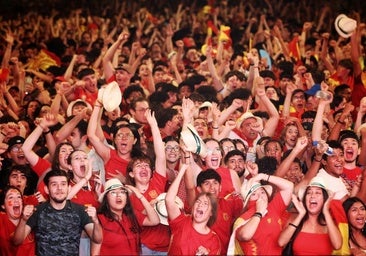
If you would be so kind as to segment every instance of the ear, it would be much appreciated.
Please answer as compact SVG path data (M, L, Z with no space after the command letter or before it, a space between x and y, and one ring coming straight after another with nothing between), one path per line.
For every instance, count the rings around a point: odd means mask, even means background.
M5 206L3 205L1 205L1 209L5 210Z
M200 186L198 186L196 187L198 192L201 193L203 192Z
M70 193L71 189L71 185L69 185L68 188L68 195Z
M133 144L136 144L137 140L135 137Z
M88 136L87 135L83 135L81 138L81 140L83 143L87 143L86 142L88 138Z
M128 175L132 178L134 178L134 176L133 172L129 172Z
M45 184L44 189L45 192L48 196L49 194L49 190L47 186Z

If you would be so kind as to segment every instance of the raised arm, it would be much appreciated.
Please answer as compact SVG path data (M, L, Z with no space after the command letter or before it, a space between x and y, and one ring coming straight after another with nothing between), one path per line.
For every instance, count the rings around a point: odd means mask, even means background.
M129 37L129 33L124 31L118 36L118 38L117 39L107 51L103 58L103 66L105 78L107 80L111 78L114 74L114 68L112 63L113 57L119 47L120 47L125 43L126 43Z
M47 132L51 126L55 125L57 122L57 120L54 115L50 114L47 114L40 122L29 136L27 137L22 146L22 149L26 158L30 164L32 166L33 166L38 162L39 158L39 157L33 150L33 148L39 138L42 134L43 132ZM51 135L53 134L49 133L45 136L53 136Z
M284 177L289 169L295 158L305 150L308 144L308 140L307 136L301 136L303 137L299 137L294 148L293 148L291 152L281 163L276 170L274 174L275 175L280 177Z
M153 207L149 202L140 192L136 187L130 185L126 185L127 188L134 193L139 200L140 200L144 207L146 212L146 217L144 220L142 224L144 226L154 226L160 223L159 218L156 212Z
M151 109L148 109L145 113L146 118L151 129L154 140L153 139L154 150L156 157L155 164L155 168L156 172L165 177L166 177L166 159L164 142L163 142L159 128L155 117L154 113L151 112Z
M16 246L20 245L29 234L31 231L31 227L25 223L27 222L27 221L33 213L34 211L35 210L33 205L28 205L24 206L23 212L19 222L14 233L14 236L12 237L12 241Z
M267 121L264 126L263 133L264 135L269 136L273 136L277 127L280 118L277 109L267 96L265 92L265 89L261 87L257 87L257 95L262 103L265 107L267 110L269 115L269 119ZM259 80L263 80L263 78L259 77L258 78Z
M106 163L110 158L110 150L98 136L97 133L97 126L101 124L100 123L99 120L103 110L102 104L100 102L96 101L90 118L87 130L88 139L95 149L98 154L103 160Z
M177 196L179 185L187 168L188 168L188 165L184 164L183 164L180 169L178 173L178 174L169 188L166 195L165 200L168 216L169 220L173 220L178 217L181 213L179 206L175 203L175 197Z

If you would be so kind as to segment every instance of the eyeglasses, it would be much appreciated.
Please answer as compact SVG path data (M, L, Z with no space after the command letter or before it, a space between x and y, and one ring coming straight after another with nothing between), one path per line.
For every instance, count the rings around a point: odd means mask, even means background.
M117 133L115 137L118 139L125 139L132 138L135 136L131 133Z
M10 150L11 152L16 153L20 151L20 150L23 151L22 148L21 144L20 146L13 146Z
M128 194L127 190L123 189L119 191L114 190L109 192L110 195L114 197L116 197L122 195L126 195Z
M170 146L166 146L168 147L165 147L165 150L168 152L179 152L180 148L179 146L173 146L175 147Z
M225 146L224 145L223 150L228 152L233 150L236 148L233 146Z

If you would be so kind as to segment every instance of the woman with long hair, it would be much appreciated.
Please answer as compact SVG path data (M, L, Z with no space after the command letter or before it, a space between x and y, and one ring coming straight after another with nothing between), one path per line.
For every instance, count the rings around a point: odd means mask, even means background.
M360 199L356 197L350 197L343 202L343 207L347 216L349 227L349 244L352 255L366 255L366 232L365 228L366 216L366 206L364 202Z
M282 219L287 208L291 200L291 196L293 191L293 183L285 179L270 174L259 173L249 180L244 182L242 186L241 191L244 201L244 213L238 218L234 224L234 229L233 234L240 245L235 253L247 255L277 255L281 254L282 249L277 242L279 236L283 228L283 224Z
M171 242L169 248L168 255L219 255L222 251L219 236L209 228L215 223L217 215L217 206L218 208L216 197L210 193L200 193L196 198L192 207L192 211L191 215L185 215L176 202L176 197L178 192L178 188L187 168L190 168L185 163L181 168L176 178L173 182L168 191L165 198L166 207L170 226L172 234Z
M281 233L277 243L282 247L286 246L292 239L292 248L294 255L330 255L334 249L339 249L342 245L342 236L330 213L329 207L333 196L330 193L326 186L323 178L319 177L314 177L306 188L299 188L299 199L294 195L292 196L292 200L297 210L298 214L289 218L287 224Z
M14 245L11 239L19 222L22 217L23 207L23 200L21 191L17 187L11 186L7 186L0 194L0 204L1 208L0 215L0 255L4 256L23 255L35 255L35 245L33 233L29 234L26 238L21 245L17 246Z
M98 218L103 228L103 242L100 244L92 244L92 255L139 255L141 251L140 237L141 227L142 225L149 226L157 225L159 222L159 218L153 208L143 195L135 188L131 186L124 186L117 178L112 178L105 183L105 190L99 197L100 206L98 212ZM145 207L146 215L145 215L138 211L134 212L128 193L129 190L132 191Z

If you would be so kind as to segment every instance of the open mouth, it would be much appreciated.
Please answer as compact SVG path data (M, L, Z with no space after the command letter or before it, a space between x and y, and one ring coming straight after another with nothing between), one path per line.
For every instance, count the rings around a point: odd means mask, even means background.
M353 150L346 150L345 152L345 156L347 159L351 159L353 156Z
M20 205L15 205L17 206L13 206L13 209L14 215L19 216L21 215L21 209Z
M313 200L310 200L310 208L314 208L317 207L318 204L317 201Z
M365 223L365 218L363 217L357 217L356 219L356 223L363 226Z
M204 214L203 210L197 209L195 212L195 217L198 218L202 218Z
M212 157L211 160L212 167L213 166L218 166L220 164L219 160L220 159L216 157Z
M83 173L85 173L86 169L86 166L84 165L80 165L80 171Z
M148 177L148 171L144 170L140 172L140 177L145 177L143 178Z

